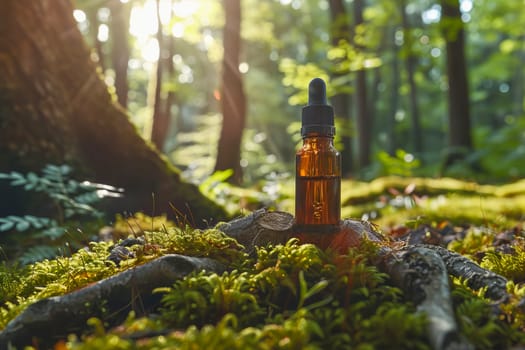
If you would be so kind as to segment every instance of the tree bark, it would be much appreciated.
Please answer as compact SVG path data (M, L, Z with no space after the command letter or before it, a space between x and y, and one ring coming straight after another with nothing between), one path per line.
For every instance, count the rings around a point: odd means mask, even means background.
M461 161L472 148L469 95L469 91L465 53L465 45L464 24L461 18L461 14L458 0L441 0L442 12L442 27L446 44L446 67L448 79L448 93L449 145L451 149L446 163L451 164L457 161Z
M466 349L472 350L475 348L461 337L455 318L450 290L448 273L442 258L432 250L421 246L411 246L384 256L383 268L391 277L394 283L403 289L408 299L413 301L417 306L417 311L425 313L428 317L428 335L433 349Z
M429 245L425 245L426 248L436 251L446 264L448 272L453 276L464 280L469 288L476 290L486 288L485 295L486 297L496 301L504 302L508 301L509 296L506 290L506 285L508 281L503 277L480 267L479 265L457 253L448 250L439 246Z
M40 170L46 164L71 164L76 171L75 177L124 188L125 197L113 200L105 209L109 213L141 211L158 214L164 211L172 216L176 214L191 224L202 226L207 225L204 220L225 218L225 213L222 209L202 195L195 186L183 183L177 170L173 168L151 147L140 137L123 109L113 102L106 86L100 78L72 14L73 8L70 0L49 0L33 1L5 0L0 2L0 96L0 172L17 171L23 172ZM24 202L25 207L17 208L19 214L27 213L28 202ZM17 212L9 205L11 214Z
M128 39L129 16L130 14L129 7L129 3L123 3L119 0L112 0L109 4L111 11L111 27L110 31L112 42L112 62L115 73L115 81L114 85L116 90L117 98L120 105L125 109L127 108L128 98L128 62L130 58L130 51Z
M341 150L342 162L342 173L345 177L350 175L353 169L353 154L351 130L352 121L351 112L351 95L347 92L340 92L331 97L332 105L334 109L335 117L339 119L342 126L338 132L340 136L343 147ZM331 26L330 30L332 45L336 48L342 41L351 42L349 19L346 9L342 0L330 0L329 2L331 21ZM342 73L332 72L332 79L336 79L348 74L347 72Z
M219 140L217 157L214 171L230 169L234 170L230 181L239 185L242 181L242 169L240 165L242 136L245 124L246 104L246 98L243 89L243 83L241 74L239 70L241 43L241 0L223 0L223 4L225 16L225 24L223 32L223 37L224 55L222 67L222 73L221 104L223 119L221 131Z

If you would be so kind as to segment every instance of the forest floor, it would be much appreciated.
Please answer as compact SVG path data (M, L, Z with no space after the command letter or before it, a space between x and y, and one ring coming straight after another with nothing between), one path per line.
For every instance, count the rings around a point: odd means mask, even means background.
M75 253L23 267L2 266L0 272L0 331L0 341L17 339L6 334L33 304L90 288L97 282L175 254L215 260L217 266L200 261L183 264L186 272L170 285L160 285L153 291L120 291L123 302L116 311L111 299L94 306L84 300L85 324L71 328L48 327L44 334L35 333L26 345L59 349L333 349L436 349L429 340L427 315L417 308L417 303L392 284L391 278L377 267L378 246L366 241L341 256L292 239L284 245L257 248L256 254L247 254L237 242L216 229L196 230L177 226L160 217L161 224L151 231L152 219L139 215L128 221L120 219L113 228L119 237L132 236L127 242L91 242L87 248ZM523 349L525 343L525 181L499 185L483 185L451 179L403 178L389 177L366 183L345 180L342 185L342 216L370 221L392 243L437 245L461 254L485 269L492 271L507 279L508 301L494 301L484 297L484 290L472 291L463 280L451 277L451 295L455 317L461 338L474 349ZM290 212L292 186L283 186L283 197L276 207ZM48 310L49 323L55 322L52 317L67 318L67 314ZM35 320L32 316L18 323L29 329ZM194 271L187 266L211 266L204 272ZM61 299L51 299L57 305L63 305Z

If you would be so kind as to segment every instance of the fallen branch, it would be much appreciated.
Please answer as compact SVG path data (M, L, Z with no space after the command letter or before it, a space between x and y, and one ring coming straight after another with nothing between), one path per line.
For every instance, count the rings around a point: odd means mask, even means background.
M197 258L171 254L159 258L145 264L121 273L65 295L43 299L27 307L20 315L10 322L0 334L0 345L2 349L7 348L8 344L19 347L45 341L50 347L56 339L63 338L69 334L84 329L89 318L105 316L106 320L122 320L131 310L135 310L138 314L144 313L148 307L158 305L160 296L151 293L156 288L170 286L178 279L182 278L194 271L204 270L221 273L226 269L223 265L211 259L205 258Z

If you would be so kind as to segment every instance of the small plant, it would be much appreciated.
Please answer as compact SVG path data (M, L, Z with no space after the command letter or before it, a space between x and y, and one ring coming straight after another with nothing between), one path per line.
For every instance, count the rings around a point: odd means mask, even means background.
M26 191L40 192L45 194L52 200L56 210L56 216L52 218L29 215L17 216L11 215L0 219L0 233L14 230L19 232L32 231L32 238L47 241L55 241L64 236L68 231L67 223L76 218L85 218L100 219L104 214L92 206L105 197L121 197L122 189L107 185L85 181L80 182L70 178L73 169L67 165L45 165L41 175L31 172L24 174L18 172L0 173L0 180L10 181L11 186L21 187ZM55 255L57 249L47 243L28 248L19 260L23 263L27 263Z
M411 154L401 149L396 150L394 157L388 154L389 153L383 151L379 152L377 156L380 166L380 175L396 175L408 177L414 175L414 171L420 167L420 161Z
M491 270L517 283L525 281L525 247L515 243L510 252L493 251L487 251L480 264L484 268Z

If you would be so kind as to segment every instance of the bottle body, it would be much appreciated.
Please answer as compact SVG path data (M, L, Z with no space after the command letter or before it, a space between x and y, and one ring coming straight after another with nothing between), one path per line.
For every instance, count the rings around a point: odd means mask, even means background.
M302 148L296 154L296 189L295 214L297 227L303 231L329 232L337 230L340 220L341 201L340 197L341 179L341 158L340 154L333 145L333 137L320 134L313 133L304 135Z

